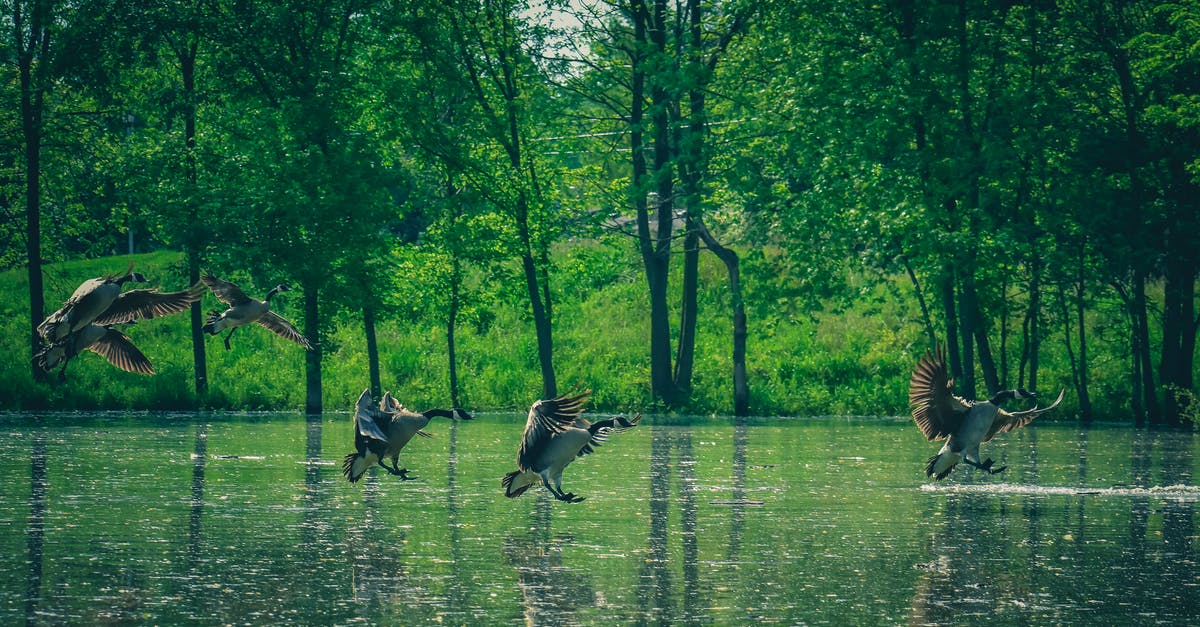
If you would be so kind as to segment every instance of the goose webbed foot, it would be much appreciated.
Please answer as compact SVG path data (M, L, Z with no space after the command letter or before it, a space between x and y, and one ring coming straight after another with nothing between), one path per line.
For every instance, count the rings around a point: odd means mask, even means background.
M418 479L414 476L409 476L407 468L399 468L394 463L391 467L381 464L390 474L397 476L403 481L409 481Z
M236 328L230 331L224 338L224 345L226 350L231 350L230 340Z
M556 490L550 490L557 500L570 503L577 503L583 501L587 497L579 497L572 493L566 493L561 491L560 489Z
M965 458L963 460L966 464L993 475L1000 473L1006 470L1007 466L1002 466L998 468L991 468L995 463L993 459L989 458L982 463L975 462Z
M997 474L1002 472L1006 470L1007 466L1002 466L998 468L993 469L992 467L995 462L990 458L985 460L982 466L982 469L985 470L991 474Z

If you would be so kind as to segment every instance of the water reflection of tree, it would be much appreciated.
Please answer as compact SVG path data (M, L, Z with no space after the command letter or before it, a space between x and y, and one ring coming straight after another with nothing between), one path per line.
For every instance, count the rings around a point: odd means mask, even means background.
M694 469L695 461L690 428L660 427L656 425L651 430L650 483L650 529L648 539L649 551L639 578L639 599L641 603L641 624L698 623L703 615L699 582L699 565L697 535L696 484ZM681 519L681 538L683 557L683 608L675 608L675 587L669 559L669 524L671 473L671 457L673 449L677 451L677 466L679 474L679 499Z
M1198 576L1194 540L1194 502L1186 499L1168 499L1162 502L1158 511L1162 516L1161 536L1162 542L1161 552L1152 556L1148 540L1150 521L1159 497L1137 495L1130 498L1130 522L1128 542L1129 559L1143 565L1147 573L1156 569L1148 563L1158 564L1157 576L1149 580L1143 577L1135 584L1142 589L1131 591L1131 596L1154 602L1150 609L1156 613L1155 619L1162 622L1194 622L1194 609L1200 602L1196 588L1185 583L1196 581ZM1151 488L1156 486L1153 470L1156 452L1160 465L1160 487L1192 484L1193 440L1192 435L1143 429L1133 431L1131 442L1131 476L1134 487Z
M910 607L909 624L961 624L965 622L985 622L993 618L1004 603L1030 596L1037 587L1035 579L1044 557L1036 553L1021 555L1022 547L1037 547L1041 545L1042 498L1033 496L999 495L976 492L948 492L943 499L932 499L924 514L924 527L929 529L926 554L933 559L914 566L920 573ZM1036 429L1027 429L1016 437L1025 444L1021 451L1020 482L1031 486L1038 483L1040 469ZM1017 509L1026 527L1025 541L1019 544L1009 540L1007 526L995 522L1010 519L1010 509ZM1009 569L1004 566L1008 560L1020 560L1030 567ZM988 481L982 473L970 473L975 480Z
M748 441L748 425L745 417L741 416L735 418L733 442L732 472L733 482L731 514L731 523L728 554L728 560L732 563L736 563L739 558L742 538L745 524L746 504L746 452Z
M578 609L595 606L595 595L590 578L577 570L564 566L562 553L564 545L569 545L573 539L570 535L553 535L551 528L553 504L543 491L539 491L531 525L527 533L507 535L502 549L507 563L515 568L524 608L524 621L526 625L573 625L581 623L576 616Z
M424 598L425 592L414 584L409 572L403 547L407 536L405 528L396 528L385 514L381 500L381 479L377 467L371 467L361 480L362 500L362 511L351 518L345 533L345 549L350 566L350 583L354 600L359 604L358 615L380 617L384 623L393 622L404 624L417 621L411 616L400 615L386 619L389 612L410 610L413 599Z
M31 483L30 512L27 537L28 563L25 610L26 621L30 626L37 623L40 604L43 568L44 531L47 497L47 460L46 435L39 425L33 431L31 445ZM35 418L36 422L40 423L40 418Z
M195 426L194 444L191 458L193 463L192 474L188 535L188 542L185 561L188 578L185 583L191 603L192 615L197 617L206 615L210 610L208 606L209 601L200 568L203 558L203 525L204 499L206 476L208 423L198 421Z
M451 420L449 430L449 442L447 476L447 511L449 531L450 557L450 578L447 591L447 609L456 612L465 612L470 594L470 587L464 580L462 569L464 558L462 550L460 518L460 490L458 484L457 472L458 420Z
M926 523L931 529L928 535L928 554L934 558L930 561L916 566L921 572L910 608L909 624L960 624L974 620L985 621L995 605L993 589L999 584L993 577L1001 574L1003 561L993 560L993 547L986 546L989 538L984 521L991 517L978 515L987 508L987 494L965 493L950 493L926 513Z
M1194 502L1186 499L1168 499L1162 505L1162 572L1159 580L1163 584L1155 587L1156 596L1160 599L1160 606L1171 615L1157 617L1169 621L1181 620L1194 623L1195 612L1200 596L1194 586L1183 584L1196 582L1197 570L1194 548ZM1193 438L1172 433L1169 450L1161 454L1162 480L1164 486L1192 485Z

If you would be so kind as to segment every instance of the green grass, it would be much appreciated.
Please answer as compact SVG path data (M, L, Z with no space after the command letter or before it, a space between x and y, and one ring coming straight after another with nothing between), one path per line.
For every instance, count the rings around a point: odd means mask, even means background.
M66 383L35 384L29 367L27 278L23 269L0 273L5 315L0 320L0 341L5 355L19 356L0 363L0 410L179 409L299 410L304 404L304 355L302 349L255 326L239 330L228 352L217 337L206 337L210 392L201 398L194 393L190 336L186 314L142 322L126 330L158 372L150 377L119 371L89 352L71 362ZM748 359L752 412L758 415L906 415L907 383L912 364L926 345L907 284L868 286L852 307L801 314L790 313L793 303L767 300L753 292L754 276L747 279L749 317ZM556 287L554 342L559 390L594 389L592 408L602 411L642 411L653 408L649 386L648 305L638 260L632 252L590 243L560 250L561 266L578 268L590 260L601 259L582 284L563 275ZM533 329L523 300L498 298L487 303L490 325L461 324L458 333L459 374L464 406L477 410L526 408L541 391ZM444 406L448 401L448 362L443 321L417 317L388 317L384 311L377 325L383 385L412 407ZM702 256L700 305L695 371L690 404L675 411L698 415L725 414L732 408L731 325L724 268L710 256ZM124 270L131 258L153 286L167 291L186 288L180 254L164 252L53 264L45 268L48 314L86 278ZM369 380L360 316L349 316L329 322L323 366L324 406L329 411L348 409ZM1092 349L1098 414L1124 419L1124 360L1098 343ZM1069 388L1069 370L1059 345L1048 337L1042 359L1042 389ZM298 323L300 296L295 290L273 301L281 315ZM1057 418L1071 418L1077 404L1069 393ZM205 294L205 311L224 307L210 294ZM246 291L260 296L267 289L244 281Z

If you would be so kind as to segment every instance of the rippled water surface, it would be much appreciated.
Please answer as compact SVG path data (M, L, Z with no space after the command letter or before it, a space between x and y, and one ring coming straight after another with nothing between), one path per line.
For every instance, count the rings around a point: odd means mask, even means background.
M567 468L563 488L588 498L578 505L553 502L539 486L518 499L504 499L498 480L514 467L523 416L487 413L470 422L435 421L400 457L416 480L404 482L377 469L353 486L340 476L340 458L353 449L350 416L71 415L0 417L0 623L191 623L574 624L685 623L884 624L1200 624L1194 435L1046 424L999 437L983 448L1009 471L986 477L962 467L938 485L923 478L924 460L936 450L907 421L886 419L702 420L689 426L648 419Z

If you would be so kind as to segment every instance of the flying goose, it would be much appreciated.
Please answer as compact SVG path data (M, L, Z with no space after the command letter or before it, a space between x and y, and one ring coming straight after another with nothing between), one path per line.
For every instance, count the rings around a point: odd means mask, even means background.
M132 263L125 275L111 275L87 280L81 284L61 308L48 316L38 327L38 332L47 343L54 344L65 340L92 324L104 327L179 313L201 298L204 288L198 283L182 291L163 293L155 289L137 289L121 293L121 285L126 282L146 282L145 276L132 272Z
M313 348L311 344L292 324L269 309L270 300L278 293L290 290L286 285L281 284L270 290L262 301L250 298L235 284L218 278L211 274L205 274L201 279L221 302L229 306L223 313L212 311L202 329L206 333L217 335L226 328L230 330L223 340L226 350L231 349L230 339L237 328L252 323L257 323L279 336L294 342L309 350Z
M356 403L354 419L355 444L356 452L346 455L342 464L343 473L351 483L357 482L371 465L377 463L391 474L398 476L404 481L416 478L407 476L407 469L398 468L399 453L414 436L433 437L422 430L434 417L468 420L474 418L462 409L432 409L417 413L404 408L390 393L385 392L379 404L375 406L369 389L365 389ZM388 466L384 461L388 456L393 464Z
M124 333L112 327L95 324L90 324L65 338L49 345L36 355L35 359L39 367L48 372L61 364L58 380L65 380L65 370L70 360L84 350L89 350L104 357L112 365L129 372L152 375L154 371L152 364Z
M916 424L929 441L947 439L939 453L928 460L924 474L939 480L948 475L960 460L991 474L1002 472L1007 467L993 468L994 460L979 461L979 445L990 440L996 435L1027 425L1038 416L1056 407L1062 401L1065 390L1061 391L1054 403L1047 407L1009 413L999 405L1009 399L1032 399L1037 395L1022 388L999 391L987 401L967 401L953 394L953 382L949 377L946 362L945 346L939 345L933 352L927 351L915 366L910 380L909 401Z
M639 413L631 421L621 417L591 422L579 416L590 390L571 396L562 396L549 400L540 400L534 403L529 412L523 438L518 454L518 470L508 473L501 481L506 497L513 498L520 496L540 478L542 483L558 500L576 503L585 499L570 493L564 493L561 487L563 469L576 458L594 452L594 448L604 443L610 434L625 431L636 426L642 417Z
M45 341L53 343L63 340L73 333L82 329L95 320L111 306L120 294L123 285L127 282L146 282L145 276L134 272L132 262L124 273L112 274L86 280L81 283L60 309L49 315L37 328L38 333Z

